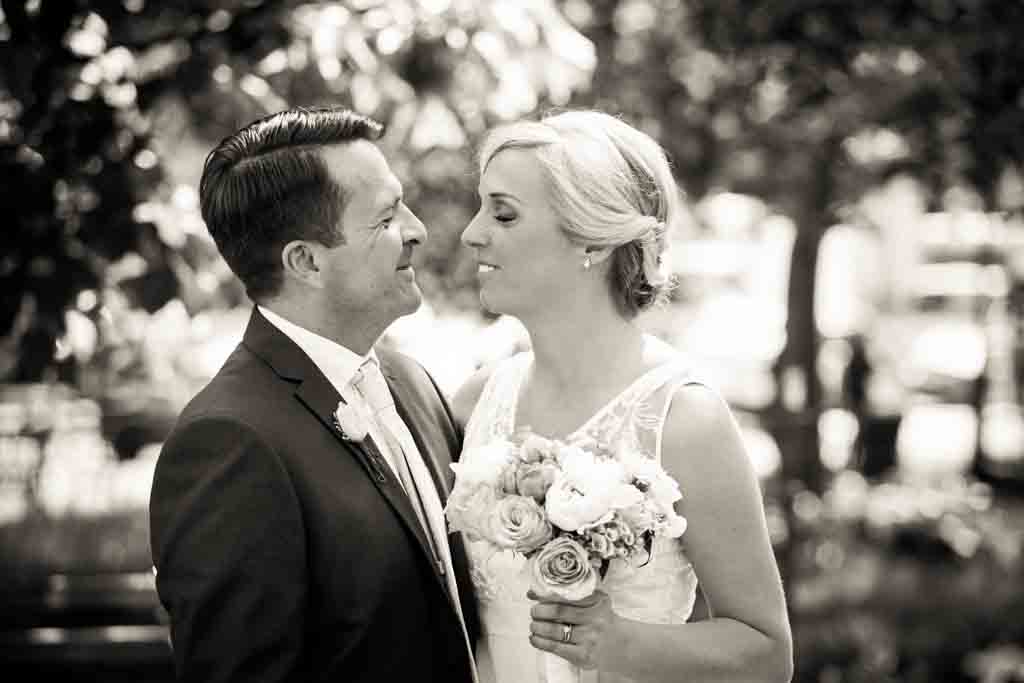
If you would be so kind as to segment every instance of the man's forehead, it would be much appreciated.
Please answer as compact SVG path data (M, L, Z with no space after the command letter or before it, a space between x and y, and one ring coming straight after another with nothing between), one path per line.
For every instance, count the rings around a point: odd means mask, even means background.
M383 155L374 143L364 140L357 140L349 143L327 147L324 152L324 158L333 177L342 185L347 193L371 203L385 202L388 206L401 194L402 188Z

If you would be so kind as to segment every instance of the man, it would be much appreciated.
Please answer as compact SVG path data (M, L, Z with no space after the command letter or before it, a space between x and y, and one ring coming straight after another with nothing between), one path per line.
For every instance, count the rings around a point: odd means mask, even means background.
M403 202L402 188L375 143L382 125L344 109L293 109L254 122L223 141L207 158L200 187L202 215L221 253L256 304L243 339L217 375L187 406L165 443L157 465L150 504L152 549L159 596L169 613L176 674L186 681L473 681L471 647L478 628L463 547L456 536L446 539L441 503L451 484L450 462L460 449L461 436L442 395L424 369L407 357L372 347L389 324L418 308L422 299L410 261L414 247L427 238L423 225Z

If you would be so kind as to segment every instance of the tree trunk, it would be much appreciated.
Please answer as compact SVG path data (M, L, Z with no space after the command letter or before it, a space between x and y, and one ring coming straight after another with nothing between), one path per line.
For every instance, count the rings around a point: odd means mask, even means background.
M820 494L826 483L825 472L819 454L818 420L822 410L822 391L816 369L819 342L814 311L818 250L825 232L834 220L830 209L833 189L832 172L837 146L823 142L819 155L815 155L806 193L795 202L794 217L798 227L791 257L788 290L787 341L773 369L778 390L769 421L782 456L781 503L789 532L786 541L779 550L780 569L789 594L797 571L797 554L800 548L800 523L794 513L793 496L803 489Z

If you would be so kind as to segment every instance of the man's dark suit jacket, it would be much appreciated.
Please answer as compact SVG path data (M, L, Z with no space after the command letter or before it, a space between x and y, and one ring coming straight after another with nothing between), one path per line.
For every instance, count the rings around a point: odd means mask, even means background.
M174 660L179 678L192 683L220 681L455 681L471 681L470 665L456 613L409 501L369 437L361 444L345 441L331 418L341 397L303 351L254 309L243 340L216 376L187 406L165 443L157 464L150 505L151 543L160 599L170 615ZM377 352L400 413L408 425L444 499L452 486L450 463L460 450L461 434L440 391L423 368L403 355L381 350ZM452 536L452 550L471 642L475 642L478 626L462 541Z

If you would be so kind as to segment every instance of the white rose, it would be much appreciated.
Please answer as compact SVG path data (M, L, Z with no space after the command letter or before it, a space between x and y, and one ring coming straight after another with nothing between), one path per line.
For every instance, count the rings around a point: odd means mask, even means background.
M463 453L459 462L450 464L456 475L456 486L462 484L473 486L480 484L496 485L500 482L506 467L511 461L514 454L514 448L510 441L503 440L497 440L480 447L468 450Z
M570 446L562 449L559 455L563 470L549 489L545 505L552 523L565 530L580 531L607 521L615 510L632 506L644 500L642 492L628 482L626 470L617 461L607 458L599 458L581 449Z
M666 512L671 511L675 502L682 498L679 485L672 477L668 475L659 463L655 460L643 457L634 457L627 460L625 468L630 476L640 482L647 489L646 496L660 509Z
M562 467L566 474L572 482L588 489L602 488L610 488L629 481L626 471L620 463L610 458L599 458L589 453L573 447L567 447L561 461Z
M559 444L557 452L556 458L560 466L567 474L585 471L593 467L596 459L592 453L574 445Z
M449 523L449 529L453 532L462 532L471 540L490 539L488 524L490 515L497 501L495 491L487 485L476 485L472 486L466 484L455 487L447 502L444 511Z
M680 489L677 483L666 475L664 475L649 482L650 487L648 495L662 508L667 511L673 509L674 503L682 498Z
M545 500L545 509L552 524L566 531L577 531L602 522L613 514L605 498L595 495L591 495L575 486L563 472L559 472L547 493Z
M369 418L358 403L348 404L343 400L338 403L334 413L335 426L341 433L343 438L348 441L363 442L368 432Z
M558 473L545 498L545 508L552 523L567 531L582 531L610 520L620 504L630 505L636 490L631 491L629 486L621 483L598 478L582 482L573 482L563 473Z
M686 518L672 512L657 521L655 528L655 534L659 536L663 536L671 538L677 538L683 535L687 528L687 522Z

